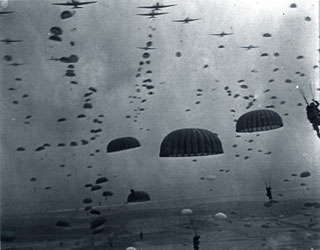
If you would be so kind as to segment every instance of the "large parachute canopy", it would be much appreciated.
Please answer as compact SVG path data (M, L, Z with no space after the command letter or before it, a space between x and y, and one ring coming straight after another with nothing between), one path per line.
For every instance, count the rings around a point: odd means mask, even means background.
M222 143L216 134L204 129L194 128L186 128L182 129L176 130L168 134L163 140L161 144L160 151L160 157L180 157L203 156L221 154L223 153Z
M123 138L118 138L111 141L109 143L107 146L107 151L108 153L120 151L136 148L141 146L139 141L136 138L132 137L121 137Z
M256 110L248 112L242 115L238 120L236 124L236 132L243 133L247 133L277 129L283 127L283 123L281 118L279 114L274 111L265 109L259 109L261 110Z
M150 195L147 193L143 191L136 191L132 189L131 188L131 193L128 195L127 200L128 203L141 202L149 201L150 199Z

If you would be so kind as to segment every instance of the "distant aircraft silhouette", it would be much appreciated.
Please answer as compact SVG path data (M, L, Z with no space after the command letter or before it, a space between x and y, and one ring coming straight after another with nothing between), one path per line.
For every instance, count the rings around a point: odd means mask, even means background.
M220 32L222 33L218 33L210 34L210 35L223 37L224 36L231 35L235 33L230 33Z
M0 11L0 15L6 14L13 13L13 11Z
M250 45L248 46L243 46L239 48L244 48L248 50L255 48L260 48L257 46Z
M75 0L71 0L71 2L63 3L52 3L52 5L68 6L73 6L73 8L82 8L84 7L80 7L78 6L86 5L98 2L96 1L82 2Z
M26 64L24 63L13 63L9 64L9 66L20 66Z
M180 20L173 20L173 22L181 22L185 24L186 24L193 21L200 20L202 19L198 18L194 19L188 17L187 18Z
M22 42L24 40L14 40L7 38L6 39L0 40L0 41L6 43L4 44L9 44L18 42Z
M168 5L162 5L158 2L152 6L140 6L137 8L144 8L156 10L159 10L163 8L167 8L169 7L176 6L176 4Z
M145 14L138 14L136 15L143 16L148 16L150 18L156 18L156 16L161 15L167 14L170 12L164 12L158 13L160 12L155 12L153 9L152 12Z

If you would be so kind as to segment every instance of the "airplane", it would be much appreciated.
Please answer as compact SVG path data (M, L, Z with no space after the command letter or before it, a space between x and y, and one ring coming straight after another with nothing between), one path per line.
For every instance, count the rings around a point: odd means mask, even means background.
M223 37L224 36L231 35L235 33L230 33L220 32L222 33L218 33L210 34L210 35Z
M0 11L0 15L5 14L13 13L13 11Z
M149 16L149 18L156 18L156 16L161 15L167 14L170 12L164 12L160 13L153 11L152 12L145 14L138 14L136 15L143 16Z
M146 46L147 47L136 47L143 50L152 50L157 48L154 48Z
M151 6L140 6L137 8L144 8L156 10L159 10L163 8L167 8L169 7L176 6L176 4L168 5L161 5L158 1L155 5Z
M248 50L255 48L260 48L257 46L250 45L248 46L243 46L239 48L244 48Z
M76 8L84 8L82 7L78 7L81 5L85 5L95 3L98 1L81 2L76 0L71 0L71 2L63 3L52 3L52 5L56 5L69 6L73 6L74 10Z
M26 64L24 63L13 63L9 64L9 66L20 66Z
M186 24L192 21L201 20L200 18L194 19L188 17L182 20L173 20L173 22L181 22L185 24Z
M21 42L24 40L12 40L8 38L1 40L0 41L6 43L6 44L10 44L16 42Z

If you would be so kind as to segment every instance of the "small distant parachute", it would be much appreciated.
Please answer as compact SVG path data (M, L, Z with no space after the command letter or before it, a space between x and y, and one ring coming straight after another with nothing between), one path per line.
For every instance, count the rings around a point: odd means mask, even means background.
M70 223L62 220L59 220L56 224L57 227L69 227L70 225Z
M303 172L300 174L301 179L302 178L303 178L311 176L311 173L307 171Z
M88 204L93 202L91 198L84 198L83 201L83 203Z
M104 231L104 227L100 226L102 227L96 227L98 228L94 229L93 234L98 234Z
M50 32L55 35L57 35L57 36L62 34L62 29L58 27L51 27Z
M193 214L193 211L190 209L182 209L181 212L182 215L189 215Z
M126 248L126 250L137 250L137 249L133 247L130 247Z
M60 14L60 18L62 19L66 19L71 17L74 15L69 11L64 11Z
M59 42L63 40L58 36L54 35L53 35L49 37L49 40L55 41L59 41Z
M103 217L99 217L97 218L92 221L91 220L90 227L92 229L96 229L98 227L103 225L106 221L107 220Z
M33 177L29 179L31 180L29 181L34 182L38 180L34 177Z
M8 61L12 61L12 56L8 55L6 55L2 58L4 58L4 60L10 62Z
M184 157L203 156L221 154L223 153L222 143L216 134L204 129L194 128L187 128L183 129L176 130L168 134L163 140L161 144L159 157Z
M113 196L113 192L109 191L104 191L103 194L104 197L108 197Z
M227 216L223 213L220 212L215 214L215 218L222 219L227 219Z
M98 184L104 183L108 181L109 180L105 177L101 177L97 179L96 179L95 183Z
M103 188L99 185L95 185L91 187L91 191L101 190L99 189Z
M264 109L259 109L261 110L256 110L248 112L242 115L238 120L236 124L236 132L241 133L247 133L277 129L283 127L283 123L281 118L279 114L278 115L275 111Z
M132 189L131 188L131 193L128 195L127 200L128 203L143 202L150 201L150 195L147 193L143 191L136 191Z
M101 213L101 212L95 209L93 209L89 212L92 214L96 215L100 215Z
M141 146L139 141L136 138L132 137L121 137L123 138L118 138L111 141L109 143L107 146L107 151L108 153L121 151L136 148Z
M1 231L1 241L6 242L10 242L15 240L16 239L16 235L13 232L9 231Z
M93 185L89 183L87 185L86 183L84 187L86 188L94 186Z

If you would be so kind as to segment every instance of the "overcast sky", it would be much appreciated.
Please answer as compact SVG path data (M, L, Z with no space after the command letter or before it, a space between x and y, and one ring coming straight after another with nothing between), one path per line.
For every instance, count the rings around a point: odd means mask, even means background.
M263 177L271 175L273 188L284 195L284 199L319 195L319 152L320 142L307 119L304 102L295 85L303 89L309 101L313 98L319 99L319 4L317 0L282 1L250 0L197 0L162 1L163 4L178 4L161 11L170 13L153 19L136 15L149 12L136 7L155 4L151 1L102 0L81 9L50 5L55 1L32 0L22 1L9 0L5 9L6 1L1 1L3 11L14 11L14 13L0 16L0 38L20 39L24 41L10 45L0 43L1 57L1 192L3 212L33 212L81 207L83 198L93 196L96 202L100 201L101 191L94 193L84 189L85 183L93 183L99 174L110 179L104 187L115 194L106 204L119 204L125 201L130 188L148 191L153 201L202 197L212 201L224 199L265 199ZM206 129L218 134L224 149L224 154L204 157L159 158L161 140L173 130L192 127ZM234 120L246 112L268 106L283 118L284 127L280 129L237 137ZM125 136L134 136L142 143L140 148L106 155L106 146L110 140ZM79 56L79 61L73 64L76 77L65 76L68 64L47 59L73 55ZM61 42L49 40L50 30L54 26L62 28ZM82 109L90 86L98 90L90 96L93 109ZM145 47L149 41L156 50L149 50L150 58L143 58L144 51L136 47ZM63 10L75 11L73 18L61 20L60 15ZM171 22L186 17L202 19L186 24ZM92 141L90 130L102 128L101 136ZM154 89L148 90L141 85L145 79L151 79ZM312 172L309 178L291 177L293 173L299 174L304 171ZM223 37L208 35L225 31L235 34ZM250 101L243 98L250 95L256 99L252 107L246 108ZM39 152L34 150L45 143L52 145ZM239 46L255 45L260 48L245 50ZM200 180L209 175L217 176L214 181ZM13 62L26 64L17 67L8 65ZM87 145L81 145L81 138L91 142ZM4 55L11 55L12 61L5 60ZM65 143L67 147L57 147L57 143ZM79 146L68 146L74 140ZM87 118L77 119L82 112ZM37 182L30 182L31 177L37 177ZM17 147L24 147L26 151L17 151ZM66 118L65 122L56 122L60 118ZM92 123L95 118L104 123ZM289 7L295 2L296 8ZM222 173L219 169L230 170ZM75 80L79 84L69 84Z

